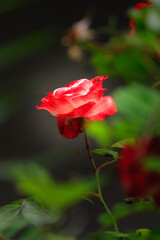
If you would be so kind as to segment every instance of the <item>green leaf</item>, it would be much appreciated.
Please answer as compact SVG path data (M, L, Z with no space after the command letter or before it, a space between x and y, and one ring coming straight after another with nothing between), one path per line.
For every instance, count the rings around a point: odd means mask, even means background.
M1 231L9 227L16 218L20 212L21 208L21 205L20 204L16 204L12 203L13 204L6 205L0 208L0 231Z
M22 204L22 214L23 218L34 225L40 226L43 225L48 224L52 224L56 222L59 218L59 215L55 213L53 213L50 209L50 211L41 206L42 205L35 201L29 200L24 200Z
M77 180L65 182L58 183L52 178L47 170L36 164L25 164L25 166L18 166L14 168L14 173L17 189L18 187L19 191L30 196L39 201L41 201L46 205L58 211L62 211L69 207L73 204L81 200L81 196L85 195L88 192L92 191L95 187L95 180L90 179L82 180Z
M136 213L147 211L145 212L151 211L155 211L155 207L152 202L141 202L133 204L132 209L133 212L138 212Z
M151 230L149 229L144 228L136 230L137 235L138 235L140 240L144 240L148 239L149 234L150 236Z
M13 236L18 233L20 231L26 227L27 227L28 223L24 220L21 218L17 218L17 220L16 218L5 232L5 236L9 238L15 237Z
M155 211L155 205L154 207L153 203L149 202L136 202L138 203L134 203L130 205L128 205L121 203L116 204L113 208L112 212L115 218L118 220L122 219L126 217L135 213L145 212L152 211L150 212Z
M92 55L91 61L94 66L99 73L103 75L106 75L106 71L108 75L112 74L113 75L111 76L116 75L116 69L114 73L113 71L113 64L114 56L111 55L113 54L103 54L105 53L100 51L96 51L94 52L93 53L93 57Z
M158 103L160 99L160 95L156 90L140 85L136 84L134 85L121 88L120 88L115 91L113 96L115 100L117 106L118 112L125 114L128 118L130 118L134 119L138 122L144 122L148 117Z
M149 235L147 239L148 240L159 240L160 236L160 228L156 228L152 230Z
M51 234L51 233L47 235L47 240L75 240L75 238L73 237L67 237L59 235Z
M98 222L107 227L112 226L114 222L113 219L113 218L110 214L104 213L103 213L99 215L98 218Z
M128 237L129 234L117 232L111 231L106 231L105 233L108 235L115 236L113 237L120 238L124 238Z
M155 6L159 8L160 8L160 1L158 0L152 0L154 5Z
M129 145L127 144L131 145L135 143L135 140L133 138L129 138L127 139L123 139L111 145L112 148L124 148L126 144Z
M98 146L102 146L102 147L110 144L111 140L110 135L111 137L111 129L107 123L108 122L102 121L104 122L100 121L102 122L91 122L88 124L88 128L87 130L90 137L94 138L94 140L100 145Z
M144 56L144 52L139 49L132 47L133 48L129 48L122 52L114 58L114 66L117 72L117 75L121 76L128 82L146 82L148 79L147 65Z
M135 84L135 85L124 87L119 89L115 91L113 96L115 100L117 106L118 112L118 118L113 121L113 134L119 138L134 138L143 133L143 135L148 134L160 134L160 108L159 106L160 96L159 92L154 89L149 88L144 86Z
M160 33L160 23L159 25L160 21L160 9L153 8L149 11L148 12L145 20L147 27L148 25L148 28L157 33Z
M91 151L93 154L104 156L111 156L115 159L118 159L118 153L115 151L108 149L95 149Z
M44 240L44 236L42 235L42 231L40 231L40 229L36 227L30 227L30 228L23 232L20 237L19 240Z
M113 209L113 215L114 215L116 219L120 219L125 217L128 216L131 212L131 208L129 206L119 203L115 205Z
M157 172L160 173L160 156L149 156L151 157L146 157L143 162L144 167L148 170L151 171Z

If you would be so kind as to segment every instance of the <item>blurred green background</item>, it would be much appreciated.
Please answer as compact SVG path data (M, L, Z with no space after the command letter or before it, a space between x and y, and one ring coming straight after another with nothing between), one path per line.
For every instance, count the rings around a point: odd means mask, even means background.
M0 0L0 27L1 31L0 44L0 134L1 138L0 145L0 207L27 196L33 196L36 200L41 199L53 211L55 219L59 219L62 213L67 213L59 225L54 226L55 232L67 236L82 236L99 228L95 216L102 211L100 204L92 204L88 201L84 201L83 193L94 189L94 183L91 166L86 151L79 154L74 150L85 149L83 136L73 139L65 139L59 133L57 127L57 120L51 116L48 112L36 110L35 106L40 104L40 99L46 95L48 91L52 91L56 88L63 86L74 80L85 78L89 79L101 74L109 75L110 79L104 82L104 87L109 89L108 94L112 95L113 91L120 86L124 86L127 79L144 83L154 67L152 61L147 59L148 66L143 63L143 53L144 45L139 52L136 44L139 39L133 38L133 42L129 47L126 39L118 37L105 48L105 44L111 36L125 31L129 32L129 17L126 11L139 1L89 1L81 2L71 1L63 3L59 1L30 0ZM84 18L86 15L91 21L91 28L97 33L94 41L84 43L82 57L77 59L71 58L69 47L64 45L62 40L67 30L76 22ZM108 177L112 177L112 181L104 190L109 206L124 198L113 165L103 172ZM115 122L116 115L113 119L114 129L117 135L111 137L116 138L126 137L126 132L134 135L133 123L128 130L126 122ZM15 204L11 211L18 211L23 206L36 211L39 206L30 200ZM50 223L51 216L47 215L46 222L44 216L30 216L23 214L29 223L36 222L38 227L42 217L45 223ZM109 132L109 128L106 124L101 133L106 129L106 136L100 136L99 145L108 145L111 141ZM126 45L128 50L114 59L112 52L112 44L121 50ZM36 239L39 233L34 227L28 236L18 239ZM128 95L123 94L123 90L117 90L117 95L125 104ZM139 92L136 96L139 100L138 104L145 100L139 97L145 89L138 87ZM119 111L133 120L133 115L138 112L126 113L123 109ZM133 226L138 224L146 217L142 214L136 223L131 219ZM149 42L150 51L153 51L152 35L147 38ZM131 98L136 92L128 87L127 92ZM145 118L152 107L152 102L141 118ZM46 239L56 239L63 240L63 238L57 238L51 235L47 235ZM91 136L97 134L96 129L93 125ZM127 220L121 223L122 229L127 226ZM159 72L154 68L156 79L159 78ZM94 149L97 144L92 138L91 142ZM153 218L152 225L157 224L157 219ZM141 126L144 122L140 120L136 125ZM13 228L8 237L14 235ZM151 97L150 93L146 90L146 96ZM79 204L79 195L82 195L81 201ZM8 227L2 225L2 231ZM130 66L127 59L132 59ZM14 229L18 229L16 233L20 230L15 225ZM143 42L139 42L139 46L143 45ZM22 228L27 227L24 222ZM70 209L73 203L77 204ZM103 158L97 161L103 162ZM104 51L108 51L107 56ZM17 226L20 226L18 220Z

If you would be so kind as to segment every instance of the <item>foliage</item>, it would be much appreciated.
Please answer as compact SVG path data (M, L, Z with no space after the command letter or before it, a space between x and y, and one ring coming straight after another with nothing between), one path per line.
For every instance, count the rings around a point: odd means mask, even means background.
M124 198L124 202L119 202L112 206L110 210L106 204L102 194L101 185L99 175L101 169L114 162L120 161L121 153L126 146L134 146L138 139L160 137L160 95L159 91L160 79L160 0L153 0L153 6L149 8L143 8L137 11L133 8L128 10L128 15L134 22L136 30L132 36L130 30L119 32L115 28L105 37L110 39L105 42L92 41L80 42L76 43L84 50L90 52L91 62L97 72L101 75L109 75L111 79L117 78L120 79L121 87L116 88L112 94L117 106L117 114L113 117L108 117L107 121L99 122L91 122L87 123L87 130L90 136L98 144L98 148L90 150L88 144L86 144L96 177L96 181L91 178L87 177L83 179L78 177L73 180L59 181L51 175L49 170L35 163L28 163L22 164L14 162L11 164L1 165L1 172L6 174L6 178L14 184L17 193L24 197L19 200L0 207L0 239L5 240L15 239L22 240L73 240L77 239L74 233L73 229L75 225L68 216L71 208L86 198L91 202L94 203L95 198L99 199L105 209L97 218L99 229L85 238L87 240L159 240L160 236L160 227L151 229L145 228L133 229L135 228L126 229L124 233L117 227L125 218L129 221L131 216L149 212L153 214L159 214L159 206L154 204L151 197L156 191L154 188L152 194L142 199L136 198ZM51 28L46 28L0 47L0 63L1 67L31 55L35 52L45 48L53 43ZM20 107L20 102L16 92L13 92L0 98L0 123L1 125ZM158 147L155 145L157 155L147 155L144 162L141 166L148 172L154 173L158 179L160 172L160 156ZM6 12L21 6L27 4L27 1L17 1L16 5L9 1L3 1L0 5L0 12ZM103 156L103 163L97 167L94 163L91 154L96 155L100 158ZM74 228L79 228L83 220ZM116 34L109 36L111 32ZM109 29L107 25L105 30ZM88 198L88 195L93 198Z

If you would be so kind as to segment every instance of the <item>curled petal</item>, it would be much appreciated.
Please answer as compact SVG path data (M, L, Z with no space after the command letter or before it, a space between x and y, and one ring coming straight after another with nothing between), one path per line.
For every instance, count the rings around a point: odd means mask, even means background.
M91 81L94 83L98 81L96 80L104 81L105 79L109 79L108 78L107 74L106 76L98 76L90 80Z
M64 117L60 117L62 118L59 118L57 123L58 129L61 135L67 138L74 138L78 136L79 134L83 132L82 123L81 125L81 120L78 118L73 119L69 119Z
M100 101L91 108L89 109L88 110L84 115L84 117L89 118L91 120L95 121L99 121L103 120L108 116L110 116L116 113L117 111L117 109L114 101L112 97L108 96L106 96L102 98L101 101Z
M89 93L85 95L73 97L74 98L70 99L71 103L74 107L74 108L78 108L78 107L83 105L89 102L95 102L95 103L99 101L100 101L103 96L103 94L104 90L100 90L96 92L92 91Z
M64 98L65 97L57 99L53 97L53 96L49 91L48 96L49 97L42 98L41 102L42 101L43 102L40 106L36 106L37 109L44 109L51 113L54 117L55 116L60 112L61 114L65 114L73 110L73 106Z
M54 91L53 94L57 99L57 97L59 98L63 96L63 97L66 96L70 96L74 95L73 96L77 94L80 95L84 95L88 93L89 89L92 85L92 82L89 80L85 79L81 79L81 80L71 82L70 84L65 86L66 87L59 88Z
M106 79L108 79L108 76L100 76L96 77L90 80L91 82L92 80L93 85L90 90L93 91L101 90L102 88L102 82ZM108 89L103 89L106 90Z
M94 102L90 102L88 103L83 105L75 109L71 112L66 114L60 115L58 115L62 117L63 116L67 118L84 118L89 110L96 104Z

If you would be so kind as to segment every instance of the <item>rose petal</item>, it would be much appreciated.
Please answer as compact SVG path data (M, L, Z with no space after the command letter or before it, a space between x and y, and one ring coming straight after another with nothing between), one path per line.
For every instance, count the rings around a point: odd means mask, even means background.
M84 114L84 117L89 118L91 120L95 121L99 121L103 120L108 116L110 116L116 113L117 111L117 109L114 101L112 97L108 96L106 96L102 98L101 101L96 104L91 108Z
M60 114L58 115L62 117L63 116L67 118L84 118L89 110L97 103L91 102L88 103L83 105L77 108L71 112L66 114L60 115Z
M36 106L37 109L44 109L48 111L54 116L56 116L58 114L65 114L73 110L73 106L64 98L55 99L53 95L49 92L48 95L49 96L44 98L40 101L44 101L43 102L40 106Z
M97 77L96 77L90 80L91 82L92 80L93 85L90 90L91 91L95 91L103 89L102 88L102 82L106 79L108 79L108 76L99 76ZM106 88L105 90L107 90Z
M79 134L83 132L82 123L81 125L81 120L78 118L73 119L69 119L64 117L60 117L62 118L59 118L57 123L58 129L61 135L67 138L74 138L78 136Z
M157 172L149 170L144 167L144 161L146 161L148 156L150 156L159 155L160 141L160 139L156 137L157 138L150 139L146 138L139 141L133 145L126 145L124 149L122 150L120 154L120 158L118 163L117 168L122 185L126 194L130 197L134 197L139 198L141 197L152 196L154 200L157 205L160 204L159 199L160 201L160 174ZM152 147L155 146L156 144L156 147Z
M134 35L136 31L135 22L132 18L129 22L129 26L130 26L132 30L130 31L130 35Z
M89 80L85 79L81 79L81 80L74 81L64 87L56 89L53 93L53 94L57 99L57 97L59 98L63 96L71 96L76 94L80 95L84 95L88 93L91 86L92 86L92 82Z
M73 97L74 98L70 99L71 104L75 107L73 108L78 108L80 106L85 104L89 102L93 102L98 103L96 102L100 101L103 96L103 94L104 90L100 90L96 92L91 92L85 95Z
M149 8L153 6L153 3L150 1L146 2L141 2L134 5L135 10L139 10L146 7Z

